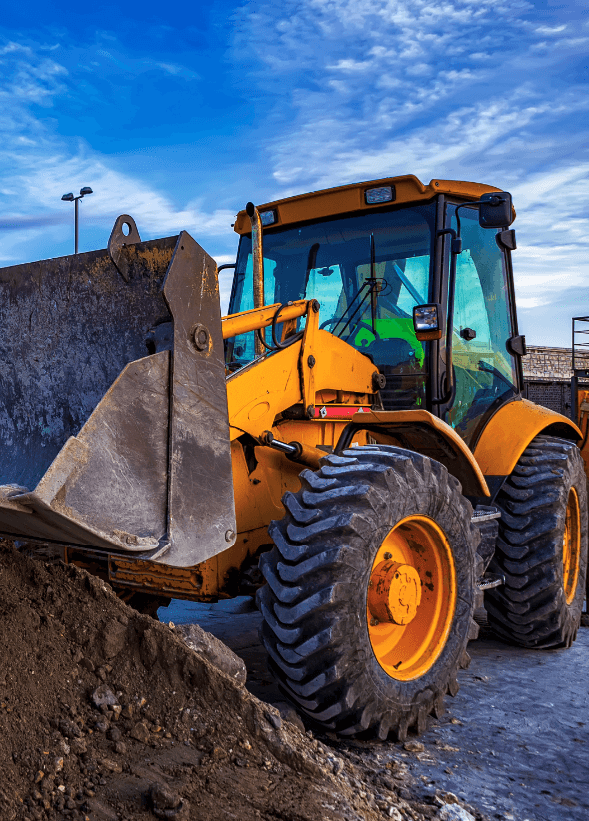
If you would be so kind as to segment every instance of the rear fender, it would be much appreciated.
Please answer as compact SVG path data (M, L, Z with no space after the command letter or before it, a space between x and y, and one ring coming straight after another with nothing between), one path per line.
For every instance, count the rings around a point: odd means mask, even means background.
M583 435L583 440L579 445L584 462L586 475L589 476L589 391L581 388L577 393L577 400L579 427Z
M552 410L535 404L525 399L510 402L500 407L487 423L474 449L474 456L487 481L493 498L497 495L505 480L512 472L525 449L536 436L542 433L576 441L583 439L581 430L568 418Z

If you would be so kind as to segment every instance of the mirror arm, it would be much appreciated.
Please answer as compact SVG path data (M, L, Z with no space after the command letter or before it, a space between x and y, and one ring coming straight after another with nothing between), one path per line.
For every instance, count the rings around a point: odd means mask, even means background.
M431 402L438 405L445 404L450 401L454 390L453 375L452 338L456 283L457 257L461 252L462 248L462 241L458 233L451 228L437 231L436 237L447 235L452 236L450 273L448 291L448 303L446 333L446 369L444 394L440 397L432 397Z

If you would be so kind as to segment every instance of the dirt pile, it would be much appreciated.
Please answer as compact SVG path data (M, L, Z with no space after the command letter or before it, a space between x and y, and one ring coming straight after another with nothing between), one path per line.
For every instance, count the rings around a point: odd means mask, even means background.
M233 676L223 673L202 654L187 647L180 633L130 609L100 580L75 567L41 563L21 555L9 543L0 544L0 773L0 818L4 821L26 819L48 821L136 821L159 818L189 821L224 819L313 819L419 819L436 816L440 805L418 806L412 801L402 764L367 770L281 718L277 711L247 693L238 666Z

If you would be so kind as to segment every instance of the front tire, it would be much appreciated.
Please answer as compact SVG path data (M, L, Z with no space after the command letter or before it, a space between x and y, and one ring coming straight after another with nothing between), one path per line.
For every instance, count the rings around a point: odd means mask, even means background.
M285 694L315 722L342 735L373 734L384 740L392 730L403 741L410 726L421 732L431 711L441 716L445 692L457 693L457 671L466 658L466 644L479 631L472 618L475 598L475 554L480 535L471 523L472 507L462 495L459 482L439 463L416 453L391 446L364 446L326 457L319 472L302 471L300 492L283 496L286 515L268 529L276 547L261 557L260 566L267 583L258 593L258 603L264 617L261 633L272 670Z
M526 449L495 500L502 513L496 551L489 570L505 575L505 586L487 591L485 603L489 621L495 632L506 641L530 648L569 647L575 639L580 622L585 594L585 581L587 566L587 485L583 462L579 449L570 441L544 435L535 438Z

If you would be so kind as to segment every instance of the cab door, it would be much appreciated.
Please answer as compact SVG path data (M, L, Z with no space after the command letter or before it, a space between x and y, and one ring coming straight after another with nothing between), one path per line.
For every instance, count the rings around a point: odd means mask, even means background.
M479 225L477 208L460 208L462 250L457 259L455 302L453 329L453 356L455 391L452 399L445 409L445 419L472 448L487 418L501 405L519 394L518 363L507 347L507 341L517 333L505 252L498 243L496 230L483 228ZM448 225L456 230L456 205L448 205Z

